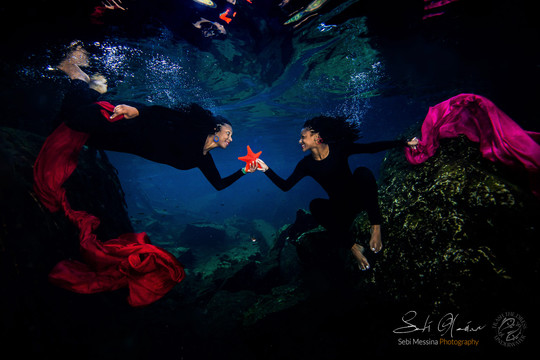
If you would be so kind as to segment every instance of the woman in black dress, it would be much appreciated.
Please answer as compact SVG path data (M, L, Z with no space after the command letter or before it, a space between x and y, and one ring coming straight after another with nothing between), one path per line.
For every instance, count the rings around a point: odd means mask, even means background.
M71 80L71 86L65 97L61 112L61 120L71 129L90 134L87 144L96 148L134 154L155 162L166 164L182 170L198 168L213 186L218 190L225 189L245 174L256 170L256 164L243 168L224 178L220 175L209 151L218 148L226 149L232 141L233 130L230 122L224 118L215 116L195 103L177 110L159 106L151 106L130 102L123 102L115 106L106 102L110 106L108 114L102 102L98 101L107 88L105 79L98 77L91 78L80 68L88 64L88 56L84 49L77 47L58 65L58 69L67 74Z
M291 175L285 181L263 162L259 159L260 168L270 179L277 186L284 191L288 191L305 176L310 176L316 180L328 194L329 199L313 199L310 204L310 210L316 221L330 232L337 245L351 250L361 269L365 270L369 268L369 263L363 254L364 248L356 242L349 230L358 213L366 210L371 224L371 237L369 245L373 252L379 252L382 248L381 231L380 227L382 220L378 203L377 183L373 174L367 167L359 167L352 173L347 160L350 155L364 153L373 153L400 146L416 146L418 142L416 138L409 141L384 141L365 144L357 143L359 130L344 118L321 116L309 120L304 124L299 142L304 152L310 151L312 155L308 155L299 162Z

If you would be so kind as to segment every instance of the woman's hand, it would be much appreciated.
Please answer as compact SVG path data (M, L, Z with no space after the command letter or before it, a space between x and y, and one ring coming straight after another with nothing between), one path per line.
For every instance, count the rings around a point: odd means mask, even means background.
M244 168L245 173L252 173L256 171L258 166L256 161L254 161L252 162Z
M127 105L126 105L120 104L122 105L118 105L114 108L113 113L110 118L111 120L120 115L124 115L125 120L126 119L131 119L136 117L140 114L137 108Z
M102 5L106 8L110 10L112 10L119 9L124 11L128 9L121 6L122 2L121 0L105 0L107 1L102 1Z
M417 145L418 145L419 141L415 136L414 138L407 142L407 145L413 149L416 149Z
M256 161L256 162L258 165L258 170L264 172L266 172L269 168L264 161L258 158Z

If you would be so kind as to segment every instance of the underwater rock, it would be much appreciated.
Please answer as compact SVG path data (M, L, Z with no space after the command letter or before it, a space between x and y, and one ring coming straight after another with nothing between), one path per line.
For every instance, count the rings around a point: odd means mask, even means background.
M192 268L194 265L196 260L195 255L194 255L192 250L188 248L178 247L170 247L169 246L168 251L175 256L182 265L187 268Z
M282 274L294 274L302 280L311 292L318 293L340 291L344 288L364 291L366 285L373 283L373 273L360 271L351 252L347 249L332 246L333 241L326 229L318 225L310 213L301 208L297 213L295 222L282 232L286 239L283 249L295 249L287 257L282 255L280 259L280 266Z
M318 225L312 215L304 209L297 210L295 223L290 226L287 230L287 240L296 250L296 254L298 262L305 269L310 269L307 271L317 271L321 264L325 264L325 270L328 273L335 271L354 271L355 263L351 261L352 257L349 250L331 246L332 240L329 236L328 232L322 226Z
M389 151L383 163L379 188L381 209L383 216L383 252L378 256L373 271L376 283L389 295L400 300L440 307L462 308L468 306L492 303L496 296L498 304L508 301L525 306L531 301L513 294L524 292L530 283L537 283L540 264L537 256L540 236L540 203L530 192L526 176L520 172L482 158L476 144L461 137L441 141L441 146L437 154L423 164L414 166L407 163L401 149ZM359 237L369 239L369 223L363 214L356 220L356 230Z
M234 216L225 220L224 223L225 228L228 235L237 246L243 246L248 242L257 245L262 254L266 254L273 245L275 241L276 233L276 229L266 221L261 219L247 219L242 217Z
M302 280L310 289L318 288L320 293L345 287L359 295L374 290L393 303L422 305L439 310L445 307L460 309L479 306L488 311L483 303L493 303L490 299L497 298L496 306L506 302L531 309L534 300L513 295L525 292L530 283L537 283L540 266L537 256L540 236L540 203L530 192L526 175L483 158L476 145L465 138L442 140L439 153L421 165L413 166L407 162L401 149L389 151L383 163L380 181L380 204L383 217L383 251L378 254L365 251L373 270L365 272L359 271L349 251L328 246L331 241L326 230L316 225L308 212L299 209L295 223L286 229L286 243L293 245L302 268ZM366 214L359 214L352 228L358 242L366 246L370 238L370 225Z
M238 271L261 258L261 254L255 246L242 246L240 247L235 247L231 249L200 260L194 269L194 271L200 273L203 278L222 279L226 279L234 275Z
M49 284L47 277L51 269L61 260L72 258L79 259L79 231L61 212L51 213L40 202L33 191L33 165L45 138L28 132L2 127L0 131L0 271L2 275L0 280L1 304L1 333L10 335L2 339L8 343L17 344L21 341L27 346L31 338L33 345L40 341L40 332L44 332L43 323L56 321L51 310L58 301L57 294L67 294L62 290L57 289ZM120 234L133 231L125 207L123 193L114 169L104 154L84 147L81 152L77 168L65 184L69 201L74 209L85 210L99 217L102 221L96 232L104 238L115 238ZM107 301L105 296L97 296L97 298Z
M256 219L252 222L254 226L253 234L255 241L263 241L261 245L263 251L267 250L272 247L276 239L276 229L270 224L266 221L261 219Z
M288 237L293 242L298 239L300 235L319 226L313 216L307 211L303 209L299 209L296 214L296 218L294 223L287 229Z
M232 217L225 220L222 224L208 223L199 223L187 224L181 233L177 241L180 246L192 248L198 258L209 258L213 256L227 252L232 249L249 249L249 253L254 249L262 254L266 254L273 245L275 241L276 229L266 222L258 219L253 220L237 217ZM245 257L240 253L240 258ZM237 256L231 255L234 259Z
M289 226L284 226L279 233L278 237L267 254L263 255L258 242L254 243L236 245L227 250L206 258L197 257L195 264L182 284L173 290L183 304L191 304L200 309L204 321L209 318L213 322L222 322L227 323L238 331L246 326L258 324L259 320L264 320L272 314L279 314L303 302L304 296L292 300L294 294L304 294L299 280L301 269L299 265L295 247L287 241L288 231ZM287 289L289 300L285 302L281 300L272 305L272 300L275 296L275 292L286 291L278 289ZM233 222L237 225L245 224L240 219ZM233 227L232 219L227 225ZM226 304L219 308L219 303ZM230 305L231 309L223 308Z
M216 293L208 303L206 307L205 317L203 319L207 326L217 326L224 329L229 328L229 329L240 326L243 315L251 305L257 301L257 295L253 292L245 290L233 292L225 290L221 290L216 292ZM214 338L227 337L226 335L214 334Z
M34 134L9 128L0 128L0 155L2 178L1 188L2 192L2 213L6 216L2 218L6 237L13 228L23 228L30 233L46 237L51 233L74 234L76 239L74 245L78 250L78 232L63 223L63 214L57 213L51 213L43 207L33 192L33 166L38 153L45 139ZM123 233L133 231L126 209L123 192L117 176L116 169L110 164L105 153L84 146L81 152L77 168L64 185L67 191L68 200L73 208L84 210L100 218L101 222L96 232L104 237L111 238ZM32 241L37 240L33 236L29 236L22 241ZM53 217L55 222L50 222Z
M252 326L260 322L264 321L269 317L282 312L287 311L305 302L308 298L308 294L303 287L288 284L274 287L270 293L262 296L260 296L252 306L243 313L243 324L246 326Z
M214 224L188 224L180 236L180 244L183 246L193 248L194 250L205 249L209 249L217 252L226 248L227 240L227 235L224 229Z

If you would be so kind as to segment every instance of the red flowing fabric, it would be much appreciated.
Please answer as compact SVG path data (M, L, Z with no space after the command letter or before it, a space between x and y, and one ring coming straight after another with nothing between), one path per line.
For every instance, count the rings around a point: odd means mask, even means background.
M493 102L484 97L472 94L460 94L430 108L421 128L422 137L416 149L406 148L405 155L410 163L417 164L424 162L430 157L434 155L439 145L439 139L456 137L460 135L466 135L471 141L479 142L480 150L484 157L492 161L499 161L507 165L517 167L524 167L530 175L531 187L533 194L540 199L540 133L524 130L502 111L495 106Z
M102 243L93 232L101 224L98 218L86 212L73 210L66 198L66 192L62 185L76 168L80 151L89 137L89 134L73 130L62 123L45 141L34 166L34 190L44 205L52 212L62 209L67 217L80 228L80 250L84 262L69 260L62 261L55 266L49 275L49 279L53 284L75 292L87 294L114 290L125 287L129 288L128 303L133 306L142 306L147 305L161 298L185 277L183 267L172 254L151 244L146 233L128 233ZM121 118L109 119L114 106L105 102L99 102L103 109L103 115L110 121L115 121Z

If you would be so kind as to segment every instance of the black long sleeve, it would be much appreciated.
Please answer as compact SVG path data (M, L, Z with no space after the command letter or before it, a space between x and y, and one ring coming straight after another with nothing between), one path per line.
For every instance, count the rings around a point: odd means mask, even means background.
M270 180L279 188L283 191L288 191L295 185L304 177L307 175L303 170L302 161L300 161L291 175L285 180L278 175L271 169L266 170L265 173Z
M131 119L123 119L111 122L101 113L102 108L94 102L99 94L88 88L88 84L82 81L73 81L70 92L63 107L64 120L68 126L75 130L91 134L88 144L97 148L134 154L155 162L169 165L181 170L186 170L198 167L215 189L219 191L226 188L243 176L243 172L239 170L224 178L220 176L211 154L203 155L203 148L207 137L215 126L215 120L210 112L195 104L177 110L155 105L146 105L130 101L115 101L114 104L125 104L137 108L139 115Z
M397 147L406 145L406 141L401 140L383 141L363 144L359 143L339 144L331 144L328 157L322 160L318 161L309 155L305 157L300 161L291 175L286 179L282 178L269 168L265 173L274 184L283 191L288 191L300 181L304 176L310 176L321 185L331 198L345 198L355 189L352 173L349 167L348 158L350 155L363 153L374 153Z
M346 151L350 156L350 154L371 153L375 153L397 147L402 146L407 146L407 140L391 140L389 141L381 141L369 143L351 143L346 145Z
M216 190L220 191L226 188L231 185L244 175L242 171L239 170L228 176L224 178L222 178L215 164L211 155L208 154L203 157L198 166L203 174Z

